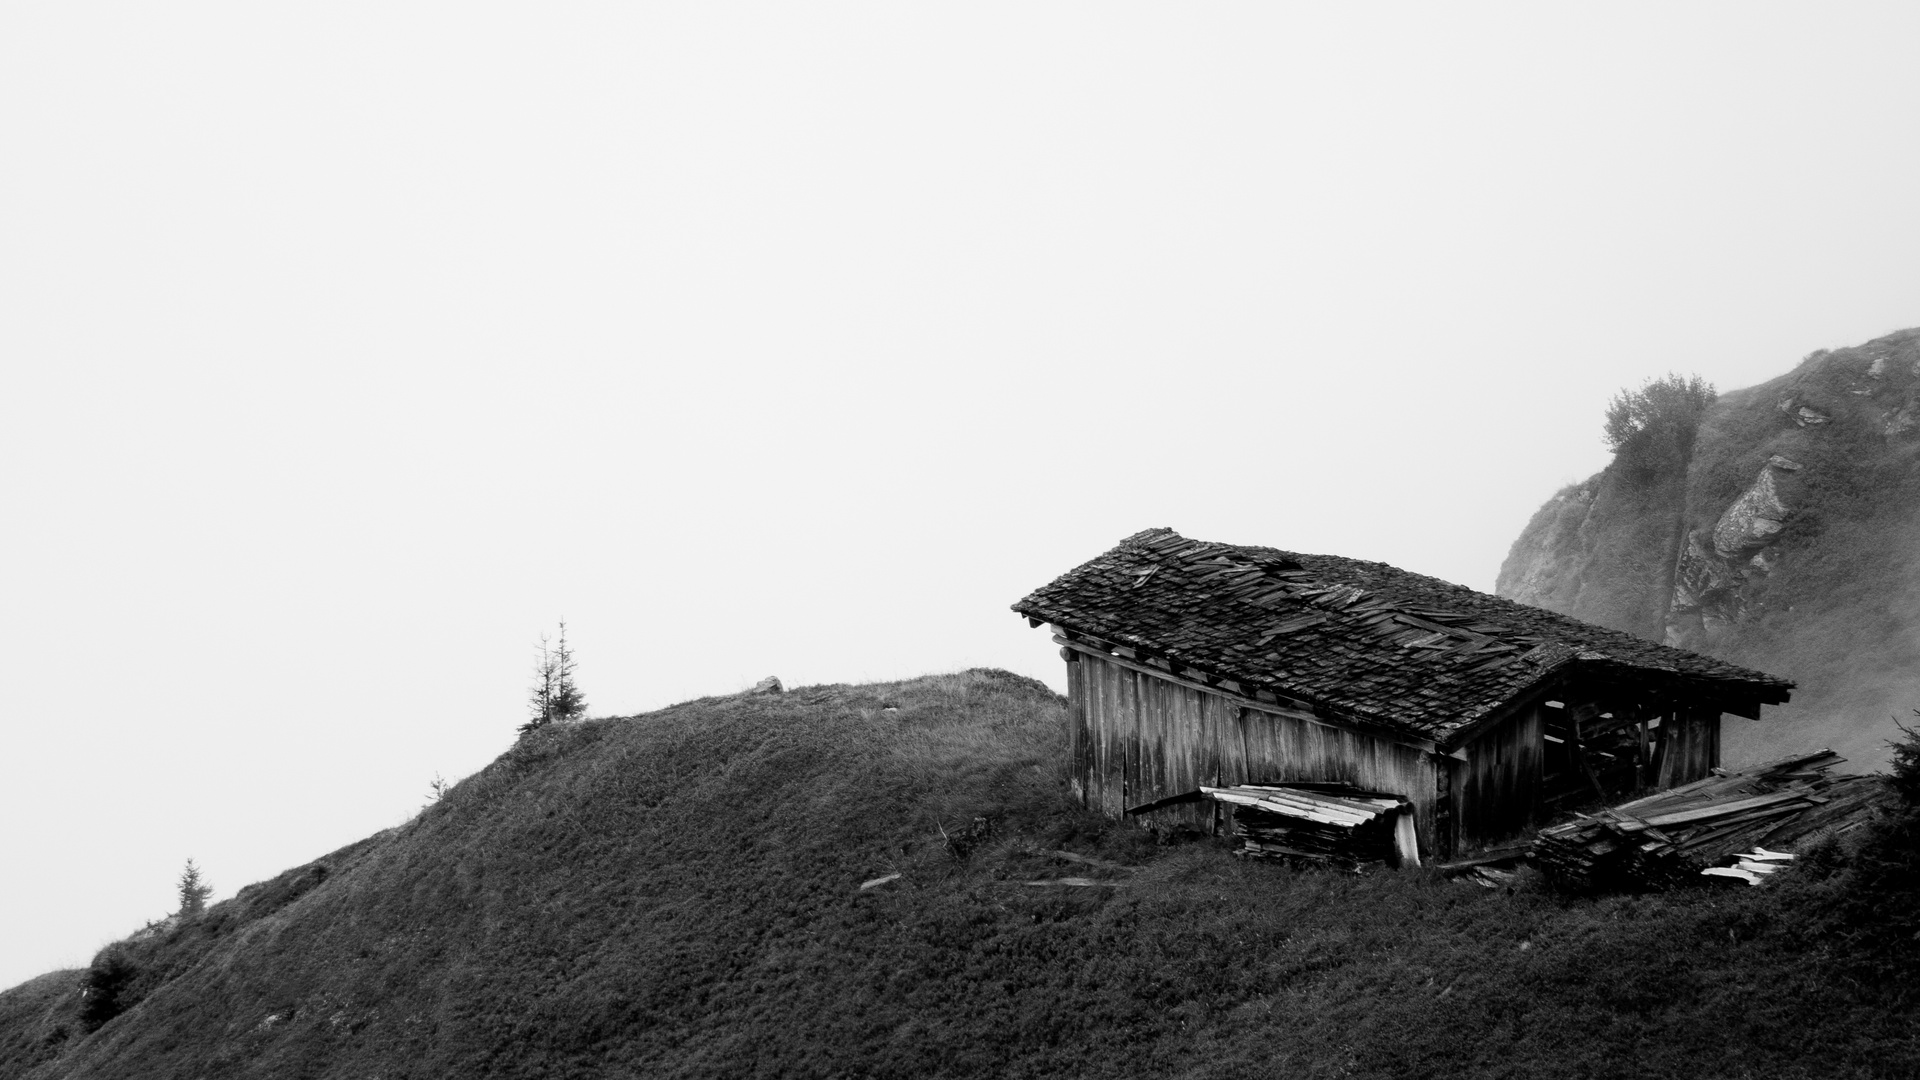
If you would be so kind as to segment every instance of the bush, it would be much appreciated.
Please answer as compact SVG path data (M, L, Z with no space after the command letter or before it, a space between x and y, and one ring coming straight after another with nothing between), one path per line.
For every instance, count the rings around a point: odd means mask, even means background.
M1825 885L1809 911L1808 930L1840 947L1842 961L1862 983L1900 989L1903 995L1920 969L1920 730L1899 725L1904 737L1889 742L1893 770L1888 782L1901 797L1900 805L1883 812L1843 841L1831 837L1807 852L1801 861L1800 877Z
M1910 813L1920 812L1920 729L1910 728L1895 722L1902 733L1902 738L1888 741L1891 771L1890 783L1901 798L1904 805ZM1915 715L1920 717L1920 710L1915 710Z
M1671 373L1661 378L1646 380L1637 390L1621 390L1608 405L1603 431L1606 442L1619 462L1635 473L1653 473L1684 467L1691 456L1694 440L1702 416L1718 395L1712 386L1697 375L1684 377Z
M113 945L98 954L82 978L80 1018L85 1030L92 1032L132 1005L127 992L140 970L119 945Z

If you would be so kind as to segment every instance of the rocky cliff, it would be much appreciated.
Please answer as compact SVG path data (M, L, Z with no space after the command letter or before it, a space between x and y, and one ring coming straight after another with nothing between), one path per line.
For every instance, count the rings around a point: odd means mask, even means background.
M1801 684L1791 705L1771 710L1759 725L1729 722L1725 751L1729 764L1827 744L1864 767L1881 763L1894 717L1906 720L1920 703L1920 330L1906 330L1852 348L1817 351L1780 379L1722 395L1703 418L1689 461L1649 473L1615 465L1551 497L1516 540L1498 576L1499 594L1789 677Z

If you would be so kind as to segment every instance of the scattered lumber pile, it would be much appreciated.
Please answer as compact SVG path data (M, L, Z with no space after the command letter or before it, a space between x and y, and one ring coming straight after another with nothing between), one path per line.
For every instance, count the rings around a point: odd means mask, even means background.
M1532 841L1528 841L1492 848L1470 857L1435 865L1434 869L1449 877L1489 888L1511 887L1515 880L1514 866L1531 855Z
M1699 876L1707 867L1780 861L1754 858L1754 853L1785 854L1863 822L1875 807L1892 805L1895 797L1878 777L1858 775L1831 776L1827 771L1845 759L1824 750L1734 772L1715 771L1716 775L1638 799L1540 831L1531 851L1532 862L1561 884L1577 889L1662 888ZM1766 871L1748 870L1746 880L1755 880Z
M1344 785L1315 784L1307 785L1243 785L1227 788L1200 788L1203 796L1233 807L1233 834L1238 842L1236 854L1248 857L1317 861L1351 870L1419 864L1411 811L1405 800L1393 795L1361 791Z
M1749 885L1760 885L1766 880L1766 876L1776 872L1797 857L1793 854L1773 851L1757 846L1753 851L1737 855L1732 866L1709 866L1701 872L1705 876L1732 878L1745 881Z

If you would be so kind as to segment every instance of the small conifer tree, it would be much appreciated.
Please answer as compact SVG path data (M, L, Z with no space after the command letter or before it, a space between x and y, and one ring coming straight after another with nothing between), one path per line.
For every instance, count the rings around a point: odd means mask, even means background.
M575 663L567 641L565 623L560 621L557 642L551 645L545 635L541 636L534 684L530 699L533 715L519 730L524 734L558 720L575 720L585 715L586 702L574 679Z
M182 917L191 917L202 913L205 909L207 900L213 892L212 886L205 881L200 870L190 857L178 881L179 913Z

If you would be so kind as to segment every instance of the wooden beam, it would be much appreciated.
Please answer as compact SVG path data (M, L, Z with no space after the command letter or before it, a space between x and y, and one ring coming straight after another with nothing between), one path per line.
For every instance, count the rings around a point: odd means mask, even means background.
M1653 826L1669 826L1727 816L1737 813L1797 800L1812 801L1813 792L1805 789L1791 789L1775 793L1710 805L1695 809L1649 816L1640 819Z
M1566 688L1565 671L1557 671L1530 687L1522 688L1519 694L1502 705L1456 731L1443 742L1447 749L1440 752L1466 760L1459 752L1485 732L1498 727L1524 711L1532 709L1550 699L1560 700L1560 692Z
M1129 815L1148 813L1171 806L1202 801L1206 797L1204 791L1196 789L1191 791L1178 794L1147 803L1126 808L1123 813Z

